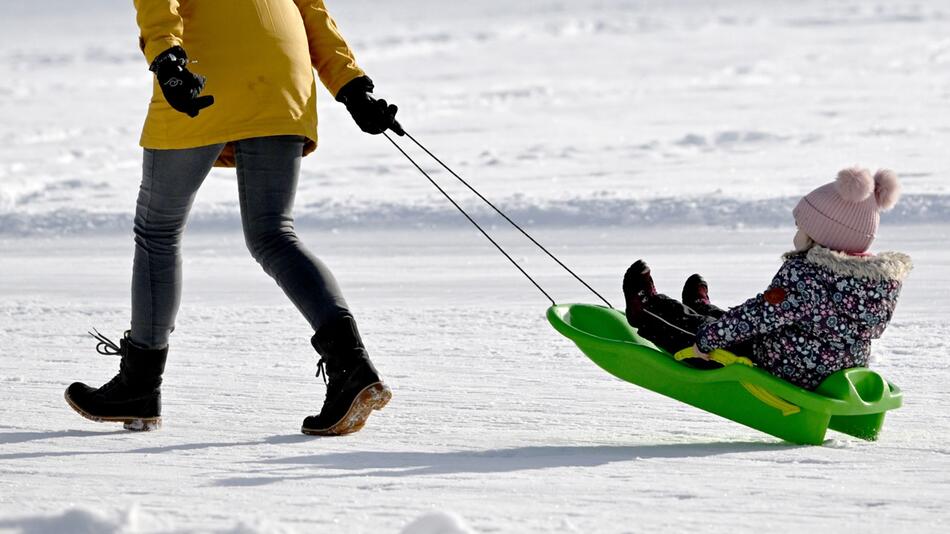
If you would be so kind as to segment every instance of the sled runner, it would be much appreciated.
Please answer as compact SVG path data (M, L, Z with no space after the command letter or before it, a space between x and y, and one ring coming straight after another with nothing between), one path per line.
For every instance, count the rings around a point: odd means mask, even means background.
M635 329L629 326L623 314L613 309L594 305L571 304L550 306L546 316L556 330L571 340L597 365L618 378L780 438L797 444L822 444L828 428L866 440L876 440L887 411L902 406L901 390L868 368L853 368L839 371L826 378L815 391L809 391L753 367L751 361L718 349L710 357L723 364L722 368L710 370L692 368L678 361L687 357L686 352L673 356L638 335Z

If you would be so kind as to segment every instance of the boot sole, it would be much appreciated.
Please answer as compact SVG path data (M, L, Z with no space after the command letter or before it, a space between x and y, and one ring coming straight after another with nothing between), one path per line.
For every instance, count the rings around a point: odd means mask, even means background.
M67 403L73 410L86 419L97 422L122 422L124 429L132 431L148 431L157 430L161 427L162 421L162 417L151 417L147 418L126 416L95 416L83 410L72 400L67 391L64 396Z
M366 387L357 395L346 413L339 421L327 428L317 429L302 427L301 432L308 435L323 436L339 436L354 433L362 429L373 410L380 410L386 406L393 396L390 388L380 381Z

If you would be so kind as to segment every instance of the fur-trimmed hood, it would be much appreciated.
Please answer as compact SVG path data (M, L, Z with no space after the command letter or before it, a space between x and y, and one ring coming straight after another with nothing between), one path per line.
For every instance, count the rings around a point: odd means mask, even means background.
M890 280L902 282L913 267L911 258L907 254L896 252L883 252L875 255L857 256L839 252L819 245L815 245L806 252L792 251L784 254L782 259L786 261L795 258L801 258L810 263L826 268L838 276L852 277L878 281Z

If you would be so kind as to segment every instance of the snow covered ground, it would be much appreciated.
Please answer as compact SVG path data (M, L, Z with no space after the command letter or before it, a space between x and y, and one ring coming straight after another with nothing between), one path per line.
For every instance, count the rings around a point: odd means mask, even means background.
M88 523L93 512L113 515L98 532L128 531L293 532L395 532L430 510L451 511L477 532L803 531L814 528L845 531L859 524L870 532L939 532L947 527L950 422L941 407L947 403L948 313L935 303L950 298L947 228L890 228L882 238L882 246L901 243L918 263L892 326L875 347L875 367L905 390L905 407L890 415L880 442L867 443L831 433L824 447L796 447L608 377L544 322L544 299L471 232L305 234L341 276L378 364L395 391L394 401L359 434L340 439L314 439L298 434L301 418L319 408L322 393L305 324L248 256L237 234L192 234L187 240L186 295L164 385L166 426L158 433L133 434L82 420L65 406L61 392L71 380L104 381L118 364L93 352L93 340L82 334L91 326L117 333L128 321L129 243L120 237L1 242L0 343L6 348L0 366L0 528L40 532L74 505ZM624 264L639 254L652 260L661 290L676 291L681 280L695 269L708 274L715 299L733 305L768 280L789 235L783 231L682 229L674 232L540 232L540 239L561 244L557 251L616 303ZM514 251L564 300L591 300L522 245Z
M622 271L637 256L649 259L661 290L676 293L687 274L702 271L722 304L735 304L767 284L792 236L790 209L796 198L852 162L897 169L908 196L884 221L877 248L908 251L916 263L893 323L874 349L874 366L905 390L905 406L890 415L879 443L866 443L832 433L823 447L797 447L618 381L599 370L544 321L545 300L381 139L362 136L329 96L321 101L321 149L305 161L297 207L302 237L337 273L395 399L358 435L317 440L298 434L301 419L319 408L323 393L305 323L242 248L232 172L216 170L204 185L185 241L185 297L166 375L164 427L159 433L132 434L81 419L66 407L61 393L72 380L102 382L114 375L117 361L94 353L89 327L117 336L127 326L131 246L128 230L141 160L137 139L149 90L130 3L109 0L51 1L6 5L0 26L0 150L0 463L0 530L34 532L494 532L799 531L941 532L950 527L950 419L945 413L950 329L950 200L946 113L950 98L946 2L561 1L543 0L458 2L353 0L327 2L383 95L398 103L403 124L512 214L617 305ZM561 303L593 299L512 232L498 225L500 239ZM477 206L459 187L450 187L467 206Z

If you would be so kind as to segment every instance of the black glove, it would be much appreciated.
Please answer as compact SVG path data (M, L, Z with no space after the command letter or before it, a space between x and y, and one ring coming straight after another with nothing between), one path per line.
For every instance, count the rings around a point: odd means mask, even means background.
M175 110L186 114L193 118L197 116L201 110L215 103L213 96L199 96L204 87L206 78L191 72L187 69L188 59L183 47L175 46L159 54L149 67L150 71L155 72L159 84L166 100Z
M400 124L396 121L395 116L398 110L397 106L388 104L384 99L377 100L370 94L374 88L372 80L365 76L353 79L337 92L336 100L344 104L356 123L364 133L379 134L389 129L401 136L406 134Z

